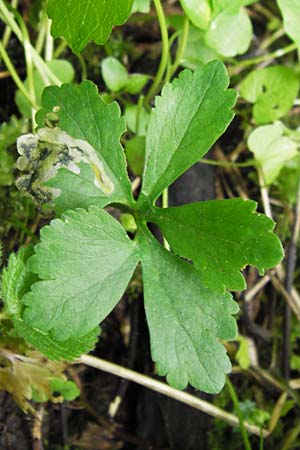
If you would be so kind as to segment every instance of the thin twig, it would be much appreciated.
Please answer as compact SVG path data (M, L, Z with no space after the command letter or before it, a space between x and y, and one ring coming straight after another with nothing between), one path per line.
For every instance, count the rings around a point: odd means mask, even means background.
M106 361L102 359L87 355L82 355L78 362L126 379L141 385L188 405L205 413L226 422L232 426L240 426L238 417L219 408L199 398L185 392L173 388L165 383L159 381L110 362ZM266 438L268 434L267 430L262 430L258 427L244 421L245 428L251 433L260 437L261 431Z
M33 442L33 450L42 450L44 449L43 445L42 434L42 427L45 409L44 410L44 406L40 406L35 415L34 420L32 432Z
M269 274L266 274L263 278L259 279L259 281L250 289L245 293L244 298L245 302L250 302L260 290L264 288L266 284L268 284L271 278Z
M295 314L299 321L300 321L300 305L296 299L294 295L290 295L286 290L285 288L279 279L275 275L271 276L271 280L273 285L278 292L282 295L289 305Z
M261 169L262 168L257 167L258 176L259 180L259 183L264 210L265 214L270 218L273 219L269 196L268 191L268 189L266 185L263 173Z

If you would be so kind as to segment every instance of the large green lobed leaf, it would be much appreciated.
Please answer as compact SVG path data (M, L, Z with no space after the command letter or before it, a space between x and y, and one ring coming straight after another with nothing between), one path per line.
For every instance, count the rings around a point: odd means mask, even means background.
M167 380L172 386L182 389L186 387L188 383L201 390L210 393L215 393L220 391L224 384L225 376L231 369L231 364L219 339L235 339L237 334L236 320L231 316L238 312L238 306L233 300L229 293L216 292L207 288L200 275L193 266L165 250L153 237L148 230L140 230L139 240L142 264L145 308L150 335L152 357L155 362L158 373L163 376L167 374Z
M122 296L129 282L138 261L134 243L129 239L121 225L111 216L100 207L90 207L88 212L84 210L70 211L60 219L53 220L50 225L43 228L41 234L41 243L35 247L35 254L29 260L29 269L38 275L41 280L32 285L31 291L23 297L23 302L27 307L23 315L25 322L40 331L50 333L55 340L62 341L74 337L82 337L102 321L110 312Z
M1 278L1 296L4 302L4 310L7 316L12 320L17 334L36 349L40 351L50 359L55 360L65 359L72 360L93 349L97 340L100 331L98 326L93 329L83 336L79 337L71 338L62 342L55 341L48 333L42 332L25 323L22 317L24 306L22 302L23 297L30 289L33 283L37 281L37 276L29 270L27 262L28 258L32 253L32 248L23 248L16 254L12 253L9 258L8 265L3 271Z
M125 130L125 121L120 116L120 109L117 103L105 104L99 95L96 86L91 82L87 81L78 86L72 85L64 85L60 88L56 87L49 87L44 91L42 99L42 108L37 115L38 126L42 128L48 116L55 109L58 120L58 126L72 138L86 141L95 151L103 166L106 173L113 185L113 193L107 196L93 184L94 174L93 168L84 164L80 166L80 175L76 175L69 170L60 169L56 177L49 181L47 185L61 190L61 194L55 199L56 211L60 214L69 209L74 209L78 207L86 208L93 204L104 206L110 203L119 202L129 205L133 202L130 183L127 175L125 155L119 139Z
M171 208L155 208L150 220L158 225L175 253L181 256L192 260L197 269L200 273L204 283L212 289L222 291L226 288L233 290L242 290L246 287L244 278L239 271L249 264L256 266L261 273L266 268L274 267L283 258L283 251L280 241L273 232L274 222L262 214L255 214L256 205L255 201L244 201L240 199L225 200L200 202Z
M183 71L174 81L163 88L161 96L156 98L155 107L152 111L148 131L146 143L146 157L142 191L139 204L154 202L161 192L192 165L204 155L225 130L233 117L232 108L236 100L236 91L227 89L229 82L225 67L220 61L213 61L204 66L197 69L194 73L188 70Z
M127 19L130 14L133 3L133 0L49 0L48 5L48 14L52 22L51 31L54 37L64 36L74 52L79 52L87 45L89 41L93 41L98 44L104 44L112 30L113 26L123 24Z

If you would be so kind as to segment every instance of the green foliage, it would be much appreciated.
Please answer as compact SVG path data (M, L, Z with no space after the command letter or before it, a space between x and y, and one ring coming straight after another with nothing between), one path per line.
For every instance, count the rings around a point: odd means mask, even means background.
M240 367L245 370L248 369L251 363L249 351L249 344L247 338L241 335L239 335L237 339L239 343L239 347L235 357Z
M90 331L83 337L73 339L69 339L62 342L55 341L48 333L42 332L25 323L22 317L24 305L21 300L24 295L29 291L33 282L37 281L37 277L28 269L27 260L32 252L31 248L26 249L22 248L17 254L12 253L9 258L8 266L3 270L1 281L1 296L4 302L4 312L12 321L18 335L35 348L54 360L66 359L72 360L78 357L83 353L93 349L99 333L99 328L97 327Z
M45 64L62 83L70 83L73 81L75 73L73 66L69 62L65 60L51 60ZM38 106L42 105L41 104L41 99L42 93L45 87L50 84L46 77L42 78L41 74L36 69L33 73L33 81L34 85L35 101ZM28 100L19 89L16 93L15 100L20 112L25 117L31 118L31 106ZM28 78L24 82L24 86L28 89L29 85Z
M248 15L243 8L236 12L230 12L229 10L225 10L219 13L212 22L209 30L206 35L206 40L207 44L220 54L226 57L231 57L236 55L245 53L249 47L252 37L252 26Z
M0 186L11 186L14 180L13 175L13 171L14 159L12 155L5 149L1 149L3 150L0 150Z
M126 69L117 59L112 57L108 57L103 60L101 66L102 76L107 87L112 91L117 92L123 89L127 85L128 81L128 74Z
M71 0L64 4L64 12L62 15L62 5L61 0L49 0L48 5L48 14L52 21L51 31L54 37L64 36L74 52L80 52L91 40L98 44L104 44L112 30L113 26L120 25L126 21L131 11L133 0Z
M198 27L205 30L208 28L212 15L212 11L209 0L180 0L181 5L189 19Z
M132 73L134 74L129 74L125 66L119 61L115 58L110 56L104 59L101 64L101 70L103 79L108 89L114 92L124 91L130 94L134 95L140 93L145 86L148 81L149 77L144 74Z
M148 13L150 10L150 0L134 0L133 2L132 11L130 12L134 13L137 12L144 13Z
M255 214L256 204L252 201L244 201L240 199L200 202L177 207L161 209L155 208L149 218L159 226L174 252L181 256L192 260L207 286L223 291L225 287L232 290L243 290L246 286L240 270L249 264L257 267L262 274L263 269L273 267L282 255L282 248L280 242L272 232L274 224L270 219L263 215Z
M246 11L243 7L243 2L239 0L235 1L220 0L211 2L207 0L181 0L181 4L185 12L191 21L196 27L205 32L203 36L205 43L211 50L216 52L224 57L231 57L236 55L245 53L249 47L252 37L252 24Z
M298 181L300 177L300 155L292 160L287 161L281 170L276 181L276 185L279 189L279 194L282 199L290 204L296 203L297 197Z
M219 339L227 340L234 339L237 333L235 320L231 316L238 312L238 306L232 299L229 293L219 293L207 288L196 268L162 248L146 229L141 229L138 240L140 246L143 276L145 309L150 332L152 357L157 364L156 368L160 375L166 375L170 384L180 389L185 388L189 381L194 387L210 393L219 392L223 386L225 379L224 375L230 371L231 366L224 348L220 343Z
M236 92L232 90L225 90L228 86L228 77L224 67L219 61L214 61L198 69L193 73L187 70L180 73L179 78L164 86L161 96L156 98L155 109L152 110L146 142L146 148L145 169L140 203L145 202L150 203L154 202L162 191L205 154L216 140L224 131L233 117L232 108L236 100ZM205 134L202 130L205 123Z
M221 57L218 54L215 50L208 46L205 40L205 32L199 29L194 26L190 25L188 39L183 56L181 61L181 65L188 68L192 69L196 69L198 66Z
M37 116L38 127L43 127L47 113L51 113L54 108L57 112L59 127L75 139L87 142L91 147L88 151L94 155L94 164L82 162L77 166L81 172L77 174L66 168L60 168L56 177L49 179L47 185L62 192L53 200L57 212L61 213L69 209L73 209L77 207L87 207L93 204L104 206L110 203L118 202L130 205L132 201L131 187L126 170L125 156L119 141L120 137L125 131L124 119L120 117L120 108L116 103L106 104L99 95L96 86L88 80L79 86L71 85L64 85L60 88L56 87L49 87L44 92L42 100L42 109ZM106 183L103 188L103 176L105 176ZM83 145L77 142L77 147ZM41 162L43 167L46 162Z
M142 176L144 168L145 156L145 136L136 136L128 141L127 140L125 150L126 156L130 170L137 176Z
M77 398L80 394L80 392L75 383L71 381L67 381L60 378L52 378L50 382L50 389L51 389L53 393L60 394L63 398L63 399L67 401L71 401Z
M36 274L38 278L24 294L20 302L17 294L16 330L50 357L73 357L75 341L78 349L88 348L95 335L96 326L109 314L124 292L138 263L142 266L146 315L150 332L152 354L159 374L166 375L171 384L183 389L189 382L194 386L207 392L218 392L224 384L225 374L230 371L230 363L220 339L227 340L236 338L236 323L232 316L239 308L225 288L242 289L246 286L240 272L248 263L256 266L260 271L277 264L282 257L282 247L272 231L273 221L255 212L255 202L236 200L197 203L174 208L161 209L154 206L159 194L209 150L231 121L233 114L231 109L237 99L235 91L227 89L228 78L222 63L215 61L197 69L194 73L185 70L178 78L165 86L151 113L146 140L146 159L141 193L137 202L133 200L127 175L123 150L118 141L125 127L116 103L104 104L92 83L86 82L77 87L68 85L47 88L42 99L43 108L37 116L39 128L36 134L21 137L18 142L20 157L17 165L24 168L30 180L29 192L49 194L59 212L71 209L42 229L40 242L24 267L28 274ZM131 215L130 231L137 230L134 240L130 239L119 222L101 208L117 203ZM156 241L147 228L148 222L155 222L169 242L172 251L168 252ZM8 309L13 295L4 295ZM43 128L45 121L53 128ZM190 263L179 257L189 258Z
M75 384L67 379L64 373L66 364L48 361L41 355L36 352L29 352L27 356L7 352L6 357L1 356L0 381L0 391L5 390L10 393L21 408L25 411L34 411L30 404L31 399L37 402L45 402L49 400L56 403L61 402L65 399L70 401L78 396L79 392ZM52 388L59 384L60 389L56 393Z
M43 228L41 235L41 242L36 248L36 254L30 259L29 267L32 272L37 273L42 281L34 284L31 291L23 297L23 302L27 307L24 314L25 322L29 323L35 328L44 332L51 332L51 336L56 340L61 341L71 338L84 336L108 315L122 295L132 275L137 263L136 246L130 241L121 225L102 209L98 207L90 207L88 212L81 210L71 211L64 215L62 220L54 220L50 226Z
M281 11L283 18L283 22L285 30L289 37L300 47L300 31L299 26L300 8L300 4L298 0L277 0L278 5Z
M0 129L0 186L10 186L13 184L14 180L13 172L15 160L13 155L10 150L12 146L15 146L16 138L22 133L24 125L24 120L19 120L13 115L8 123L2 123Z
M244 419L245 420L254 425L256 425L262 427L265 423L265 422L269 421L271 417L269 412L265 410L258 408L254 402L250 400L244 400L243 402L239 402L239 407L243 415Z
M275 120L285 115L291 108L297 96L299 88L299 78L292 68L281 66L274 66L251 72L243 81L240 86L241 94L245 99L254 104L253 111L253 115L254 119L257 124L264 124Z
M273 183L286 163L294 159L299 154L297 143L291 138L285 135L285 128L281 122L276 122L273 124L259 127L253 130L248 139L248 145L250 149L254 154L256 159L261 166L265 181L268 184Z
M132 132L138 136L146 136L149 122L150 118L149 112L143 107L139 105L128 105L125 109L125 116L127 128Z

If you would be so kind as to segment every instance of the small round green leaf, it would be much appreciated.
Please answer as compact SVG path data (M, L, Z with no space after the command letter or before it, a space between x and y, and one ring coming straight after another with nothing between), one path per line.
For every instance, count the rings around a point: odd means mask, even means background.
M108 57L103 60L101 66L102 76L107 87L113 92L117 92L125 88L129 80L128 73L126 69L123 64L113 57Z
M248 15L244 9L240 9L237 13L233 13L226 10L223 11L214 18L206 35L206 43L221 55L227 57L232 57L246 52L250 45L252 36L252 25Z
M204 30L208 28L212 13L210 3L208 0L179 0L186 14L194 25Z
M297 96L299 88L299 78L292 68L277 65L263 69L251 72L243 81L240 86L241 94L248 101L255 104L253 110L253 115L254 119L257 124L263 124L274 121L283 116L290 110Z

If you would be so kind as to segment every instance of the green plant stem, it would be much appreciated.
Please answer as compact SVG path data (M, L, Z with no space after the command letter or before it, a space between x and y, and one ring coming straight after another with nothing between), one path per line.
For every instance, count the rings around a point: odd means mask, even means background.
M42 12L42 16L40 21L39 24L39 29L38 34L36 39L35 48L39 55L40 54L41 54L43 48L47 30L47 22L48 18L47 17L46 8L44 8ZM46 6L46 1L45 4Z
M237 395L235 390L232 384L229 379L230 378L227 378L226 383L228 387L230 395L236 411L236 413L238 417L240 426L240 430L244 445L245 450L252 450L248 435L245 427L244 422Z
M80 64L82 70L81 79L82 82L87 79L87 66L85 61L83 57L80 53L76 54L76 55Z
M278 49L273 52L268 53L264 55L249 59L241 62L236 66L232 68L229 68L229 75L233 75L239 73L246 68L252 65L254 65L267 61L277 58L279 58L293 51L297 50L298 47L296 43L292 43L287 46L280 49Z
M45 61L48 62L52 60L53 59L54 41L50 31L51 27L51 22L47 17L46 28L46 34L45 53Z
M161 2L160 0L154 0L154 3L156 10L161 32L162 40L162 52L160 64L154 80L152 85L145 98L146 105L152 98L156 94L162 80L165 72L167 68L169 56L169 42L168 31L165 17ZM168 189L166 188L163 192L162 197L162 201L163 207L168 207ZM165 248L169 249L169 243L164 239L164 244Z
M264 450L264 439L262 431L261 433L259 443L259 450Z
M300 423L296 423L296 424L287 435L285 439L281 450L288 450L294 447L292 447L292 446L295 441L300 433ZM294 448L296 448L299 446L297 445L298 446Z
M11 29L7 24L6 26L3 35L2 42L5 49L9 41L11 34L12 30ZM17 9L18 5L18 0L12 0L11 5L13 8Z
M261 46L261 49L265 50L277 40L285 34L285 30L283 28L279 28L281 29L276 30L273 34L264 40Z
M270 202L268 190L263 173L261 167L257 167L257 169L259 184L264 211L267 217L273 219L273 216Z
M187 16L185 16L184 21L182 33L180 38L179 43L174 62L170 69L169 79L171 78L178 68L180 64L185 51L188 39L189 31L189 20Z
M30 45L30 51L32 55L32 59L36 68L41 75L44 81L47 80L46 84L50 84L50 82L55 85L60 85L61 82L46 64L43 60L38 53L35 48ZM6 6L4 1L0 0L0 16L5 23L10 26L10 27L20 42L23 43L23 36L21 30L14 19L13 15ZM20 15L19 20L23 20Z
M204 158L201 158L201 160L199 160L200 163L214 166L225 167L253 167L257 166L257 162L254 160L243 162L223 161L217 161Z
M20 27L22 34L25 57L26 68L28 83L29 92L32 99L35 104L36 100L34 84L34 68L31 50L31 44L28 31L26 26L20 15L18 13L17 18L19 21ZM32 128L34 129L36 125L35 119L35 115L37 110L38 109L32 106L31 110L32 122Z
M0 42L0 53L3 60L12 78L17 86L27 99L34 108L37 108L37 106L32 98L30 94L25 87L22 81L18 75L15 68L8 55L1 41Z
M161 2L160 0L153 0L156 10L161 32L162 40L162 51L161 58L158 70L155 77L154 81L145 98L145 102L149 103L151 99L155 96L159 88L160 84L162 80L167 66L169 54L169 42L168 31L165 17Z
M58 58L66 48L67 47L67 43L63 38L61 41L54 51L53 58L54 56L54 59Z
M139 134L140 122L140 117L142 112L144 100L144 96L142 94L139 98L137 106L136 125L135 123L136 132L137 136Z

